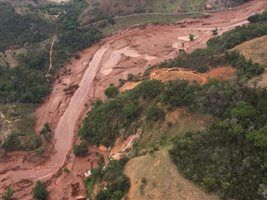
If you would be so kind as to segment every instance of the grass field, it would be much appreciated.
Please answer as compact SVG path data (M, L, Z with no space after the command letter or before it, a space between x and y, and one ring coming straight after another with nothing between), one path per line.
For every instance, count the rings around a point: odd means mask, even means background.
M251 59L254 62L259 63L265 66L265 72L261 75L252 79L250 82L251 85L255 85L255 83L260 87L267 87L267 34L266 36L260 37L243 43L234 48L234 50L236 50L242 53L247 59Z
M131 187L125 199L133 200L136 199L148 200L152 199L157 200L165 199L172 200L182 199L185 200L197 200L201 199L210 200L215 200L219 199L216 195L208 194L201 189L193 183L182 176L177 170L176 166L172 162L169 156L168 149L163 149L150 154L148 154L130 159L125 167L125 173L130 179L131 183Z
M206 0L191 0L183 1L185 0L168 1L156 0L154 4L155 4L154 9L155 12L183 12L198 11L202 11Z
M115 20L115 24L113 25L109 24L101 28L99 28L103 31L104 35L107 35L113 33L118 30L123 29L136 25L143 25L151 23L164 23L162 24L170 23L174 23L179 20L181 20L187 18L192 18L204 16L201 14L176 14L172 15L152 14L147 14L145 15L135 15L124 18L119 18Z
M37 104L0 104L0 114L1 112L0 124L3 126L0 126L0 140L4 140L2 139L9 134L13 133L19 136L24 147L27 149L27 147L32 148L28 146L37 136L35 132L35 119L34 112L36 108Z
M26 49L24 48L21 48L13 50L5 51L5 53L0 53L0 66L3 66L16 67L20 64L19 63L17 59L17 56L20 54L24 54L26 53Z
M184 12L196 12L203 11L204 6L207 0L186 0L188 1L180 0L153 0L155 1L147 0L131 0L133 1L125 0L116 0L112 1L108 0L94 0L89 3L89 6L85 9L81 15L80 20L83 24L88 24L104 19L108 16L122 16L135 14L142 13L171 13L176 14Z
M250 59L254 61L255 62L265 65L267 65L267 34L266 36L260 37L243 43L234 48L234 50L238 50L239 51L248 59Z

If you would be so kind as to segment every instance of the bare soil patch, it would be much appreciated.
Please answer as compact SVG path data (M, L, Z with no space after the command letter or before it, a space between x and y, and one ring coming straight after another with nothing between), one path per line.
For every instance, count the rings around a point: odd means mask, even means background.
M166 82L178 79L181 80L185 80L190 82L194 82L199 84L203 84L207 83L208 80L212 79L223 80L227 80L231 79L234 75L236 70L234 68L230 67L220 67L212 69L211 70L205 73L200 73L193 71L185 69L179 68L163 68L155 69L151 70L149 78L159 80L163 82ZM130 90L134 88L142 82L140 81L136 82L126 82L120 89L121 92L126 92L124 91Z

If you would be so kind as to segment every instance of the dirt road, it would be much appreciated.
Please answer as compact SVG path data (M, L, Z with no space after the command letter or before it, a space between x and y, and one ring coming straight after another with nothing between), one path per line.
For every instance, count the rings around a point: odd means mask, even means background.
M54 84L52 93L36 111L36 130L39 131L44 123L50 124L54 134L54 152L44 164L36 166L18 157L14 157L10 160L0 165L0 194L7 186L11 185L15 190L16 196L21 199L31 199L30 195L33 184L37 179L46 180L50 180L61 168L66 162L70 163L74 182L80 174L75 171L75 160L71 154L72 145L76 131L79 126L81 120L90 108L91 103L100 98L104 98L103 91L110 83L118 84L118 80L127 78L127 74L135 74L142 73L146 70L147 66L155 64L175 56L181 47L189 52L197 48L204 47L208 39L212 37L212 31L216 26L221 34L237 26L248 23L246 19L251 15L262 11L267 5L266 1L256 0L234 9L214 14L208 18L181 21L174 25L149 25L145 28L139 27L123 31L113 36L104 39L99 43L85 50L80 53L80 59L73 59L62 71ZM64 180L59 183L55 178L50 185L51 194L54 199L70 198L70 183ZM89 162L85 160L83 163L79 163L85 170L89 168ZM193 41L188 41L186 38L193 33L197 38ZM16 168L11 168L11 166L19 166Z
M53 64L52 62L53 50L56 39L56 38L55 34L52 38L52 39L49 52L49 66L47 74L48 73L49 73L52 68Z

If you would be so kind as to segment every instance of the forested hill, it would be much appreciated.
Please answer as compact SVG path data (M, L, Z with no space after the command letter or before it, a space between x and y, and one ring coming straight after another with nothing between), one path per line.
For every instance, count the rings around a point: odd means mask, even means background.
M82 8L85 6L85 2L80 1L73 4L51 5L43 5L39 7L35 7L28 5L25 7L14 8L10 3L0 3L0 15L1 19L0 26L1 33L0 38L0 51L3 52L0 56L4 60L0 65L1 75L0 88L0 102L4 102L8 103L12 102L35 103L40 102L42 98L48 94L50 90L51 76L56 71L73 56L75 52L89 46L101 37L101 33L93 28L82 28L77 21ZM52 57L53 67L48 75L50 45L53 37L57 37L54 47ZM4 59L8 56L20 65L14 68L10 68L9 63ZM22 10L20 15L17 11L18 8Z
M24 150L42 150L41 146L40 135L35 133L34 108L50 93L52 83L58 70L73 57L75 53L86 47L98 41L102 36L101 32L91 27L86 29L80 25L78 18L82 10L86 5L85 1L76 0L71 3L65 4L27 4L27 2L0 2L0 82L0 111L6 119L0 119L0 139L1 147L7 151ZM49 55L54 40L51 56L51 61ZM2 139L6 137L5 141Z
M93 109L84 120L83 125L79 132L82 142L81 146L75 146L74 151L77 156L82 156L87 144L105 145L111 147L115 144L118 138L126 138L130 135L135 133L137 129L143 130L140 141L136 145L130 157L141 156L147 151L151 153L169 147L169 153L178 170L182 172L185 177L197 183L208 192L215 192L223 199L235 199L244 200L265 199L266 170L265 153L267 141L267 92L266 88L249 87L247 83L253 77L261 75L267 65L255 63L251 60L247 60L244 56L237 52L230 50L236 45L260 36L267 35L267 11L261 15L256 15L249 18L250 24L246 26L238 27L234 30L210 40L207 48L196 50L189 54L181 51L179 56L175 59L167 61L156 67L166 67L175 68L183 67L203 73L220 66L233 66L236 70L236 77L227 81L211 80L207 83L202 85L178 79L164 83L157 80L147 80L147 72L141 83L132 90L120 93L118 88L112 85L106 89L105 93L109 99L105 102L99 101L95 102ZM124 160L119 162L112 162L109 168L117 171L117 177L112 176L110 170L104 171L100 168L93 172L93 177L86 181L90 189L94 184L98 185L104 182L108 183L107 189L98 191L95 199L109 199L115 195L117 200L125 195L130 187L122 169L126 162ZM175 129L175 122L166 124L166 116L177 109L185 107L191 114L196 113L209 114L213 116L214 120L202 130L197 132L191 131L181 134L179 128ZM144 185L146 184L146 180L142 180ZM92 188L89 193L93 195Z

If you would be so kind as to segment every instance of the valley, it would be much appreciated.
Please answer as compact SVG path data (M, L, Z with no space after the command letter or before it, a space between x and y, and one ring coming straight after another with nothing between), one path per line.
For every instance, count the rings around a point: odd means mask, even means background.
M52 85L52 91L38 106L35 112L35 129L38 134L45 124L49 124L53 135L52 143L45 155L45 159L38 159L33 155L21 151L9 153L7 158L0 164L0 194L9 186L13 186L16 199L32 199L31 194L33 183L40 180L46 183L52 199L75 199L70 188L72 184L79 183L80 189L76 196L83 195L87 191L83 184L83 177L85 172L97 165L99 154L107 161L110 154L110 149L93 146L89 146L89 155L85 158L75 157L72 153L72 146L80 140L76 134L88 112L92 110L93 103L98 100L105 100L104 90L111 84L121 86L120 80L126 80L131 75L142 75L151 67L178 56L181 48L188 54L199 48L205 48L208 40L214 37L213 30L218 30L218 36L237 27L248 24L248 17L262 12L267 5L267 1L259 0L254 0L232 9L213 13L206 17L183 19L172 24L150 24L123 29L110 36L106 37L89 47L79 52L60 70ZM172 75L173 71L161 67L153 77L153 71L158 69L151 69L151 79L157 79L163 82L176 79L191 80L204 84L211 78L222 80L227 80L232 77L235 72L230 66L219 66L223 67L217 72L208 72L204 75L191 70L178 69L179 73ZM148 155L130 160L125 169L126 175L130 177L131 188L127 196L131 199L141 199L140 194L135 194L135 179L144 175L136 175L131 166L142 168L139 164L148 159L156 159L151 162L155 165L160 165L161 159L165 159L164 164L170 162L166 150L158 152L154 158ZM193 187L192 197L183 199L217 199L217 195L208 195L197 187L188 182L176 172L178 183L182 185L182 190L186 195L192 191L188 188ZM156 190L154 199L160 199L166 190ZM175 192L169 199L175 199L176 195L175 185L170 185ZM69 175L61 171L66 168L70 170ZM168 173L174 173L175 168L173 165ZM129 86L124 91L135 88L137 84L133 87ZM190 34L194 35L194 40L189 40ZM157 162L158 154L162 154L163 156ZM157 73L163 73L162 77L156 77ZM132 83L127 82L122 88ZM143 199L151 199L149 196ZM226 74L223 78L222 74Z

